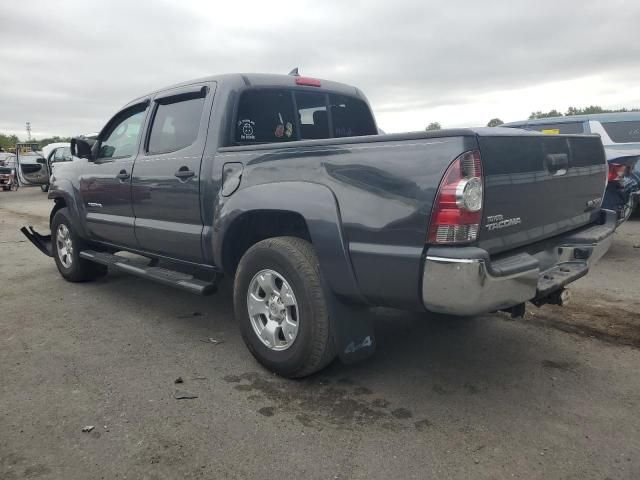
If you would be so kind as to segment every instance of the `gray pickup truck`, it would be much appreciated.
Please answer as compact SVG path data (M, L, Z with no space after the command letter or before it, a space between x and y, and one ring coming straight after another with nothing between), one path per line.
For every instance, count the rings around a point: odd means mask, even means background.
M297 75L231 74L196 80L150 93L130 102L108 122L95 141L79 137L71 143L75 161L56 167L48 196L55 202L50 216L51 235L42 235L27 227L22 231L40 250L53 257L62 276L72 282L88 281L107 274L107 266L198 294L211 294L223 273L234 279L234 310L244 341L257 360L282 376L301 377L320 370L337 356L346 362L362 359L375 351L375 339L367 307L379 306L456 315L472 315L501 310L522 315L525 303L562 303L565 285L582 276L608 250L616 224L616 215L599 207L608 173L600 137L587 135L549 135L512 129L486 128L380 135L366 98L356 87Z

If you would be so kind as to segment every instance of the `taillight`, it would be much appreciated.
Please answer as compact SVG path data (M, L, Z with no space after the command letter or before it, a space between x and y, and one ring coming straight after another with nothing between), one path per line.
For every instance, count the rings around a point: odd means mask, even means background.
M624 165L613 163L608 163L608 181L610 182L614 181L618 181L624 177L626 172L626 166Z
M476 241L482 217L483 189L482 170L480 152L475 150L464 153L454 160L447 170L440 184L433 209L428 237L428 242L443 244L464 243Z

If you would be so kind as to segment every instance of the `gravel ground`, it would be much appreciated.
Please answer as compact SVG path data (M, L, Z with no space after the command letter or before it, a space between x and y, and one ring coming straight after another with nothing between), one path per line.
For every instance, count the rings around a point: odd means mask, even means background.
M524 320L513 321L501 313L466 319L451 319L383 310L372 311L380 344L374 358L351 367L335 363L322 373L304 381L286 381L273 376L259 366L245 348L233 321L230 282L224 281L216 297L199 297L124 275L112 274L96 283L70 284L61 279L52 260L42 255L17 232L25 222L46 228L50 205L39 189L25 188L16 193L0 193L0 313L0 478L84 479L89 478L284 478L339 479L408 478L640 479L640 359L638 326L640 250L640 219L626 223L617 234L613 248L589 276L573 284L573 304L565 308L531 307Z

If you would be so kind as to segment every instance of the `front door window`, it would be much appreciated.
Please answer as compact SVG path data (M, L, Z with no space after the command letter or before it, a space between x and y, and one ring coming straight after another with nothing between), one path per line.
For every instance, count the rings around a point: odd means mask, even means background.
M121 158L132 156L137 152L142 125L144 118L144 110L137 109L126 113L124 118L119 121L116 120L105 134L101 144L98 157L101 159L108 158L112 159Z

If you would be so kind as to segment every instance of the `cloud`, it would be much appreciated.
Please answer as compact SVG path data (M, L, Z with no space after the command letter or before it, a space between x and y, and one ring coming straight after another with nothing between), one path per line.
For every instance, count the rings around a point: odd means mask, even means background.
M124 103L148 91L188 79L214 74L240 71L286 73L296 65L306 74L346 82L360 87L370 99L382 128L393 131L421 129L432 120L447 126L483 124L495 115L511 121L527 116L531 110L567 107L569 99L576 105L592 104L638 106L640 94L635 86L640 75L640 43L633 41L640 5L621 1L563 1L545 6L533 1L435 2L418 1L374 2L263 2L247 0L235 3L142 0L100 2L67 0L62 2L32 1L26 9L24 3L11 0L0 5L0 59L0 131L23 134L25 121L31 122L35 135L67 135L98 130Z

